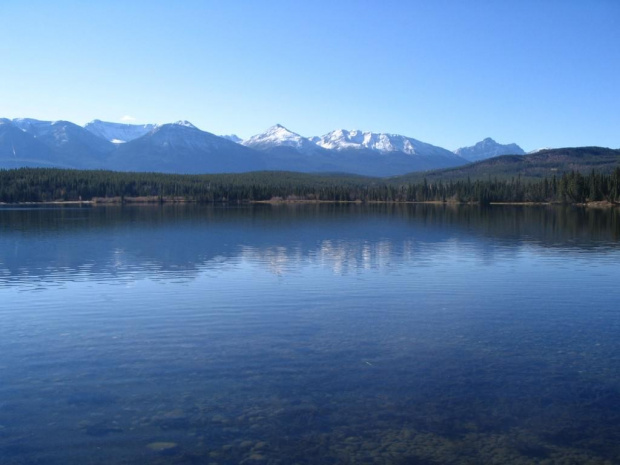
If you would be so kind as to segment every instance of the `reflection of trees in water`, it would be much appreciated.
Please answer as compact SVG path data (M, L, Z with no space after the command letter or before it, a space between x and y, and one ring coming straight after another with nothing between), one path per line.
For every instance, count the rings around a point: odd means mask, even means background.
M580 252L602 247L616 247L620 234L620 214L617 209L590 209L571 207L498 206L487 208L439 205L399 205L385 204L363 205L314 204L310 205L270 205L227 207L186 205L122 207L5 209L0 211L0 279L86 279L94 274L118 279L132 273L153 278L194 277L204 268L218 269L241 258L263 266L278 274L285 273L302 262L330 268L338 274L411 262L419 265L432 258L448 242L465 243L484 260L493 260L497 250L515 249L523 245Z

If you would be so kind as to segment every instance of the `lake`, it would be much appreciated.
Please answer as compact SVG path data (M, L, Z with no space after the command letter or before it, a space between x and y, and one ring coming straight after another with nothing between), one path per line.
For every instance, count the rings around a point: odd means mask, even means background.
M200 206L195 205L5 208L0 210L0 464L284 464L620 464L620 214L619 210L547 207L320 204L314 205Z

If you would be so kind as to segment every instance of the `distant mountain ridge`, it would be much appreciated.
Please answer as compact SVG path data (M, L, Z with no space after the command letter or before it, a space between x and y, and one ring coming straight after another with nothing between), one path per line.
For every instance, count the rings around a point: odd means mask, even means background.
M68 167L61 164L58 160L54 160L52 151L49 147L21 129L13 124L10 120L2 119L0 122L0 167L7 168L32 167Z
M62 167L67 168L97 168L101 167L107 154L114 150L114 144L90 133L82 127L67 121L41 121L30 119L17 119L12 121L5 120L0 126L0 167L11 168L15 167L28 166ZM9 152L9 156L1 156Z
M525 155L525 151L521 147L514 143L508 144L500 144L488 137L472 146L459 148L453 152L471 162L474 162L502 155Z
M198 129L190 123L182 121L176 123L160 125L145 135L121 145L110 155L108 163L116 170L123 171L152 171L170 173L212 173L250 171L265 169L264 160L253 151L236 143L210 133Z
M247 146L279 158L279 162L291 170L300 170L295 164L303 155L307 157L304 163L312 163L315 167L314 171L340 171L373 176L386 176L401 173L461 165L467 163L463 158L445 149L400 135L368 132L353 130L335 130L323 136L307 138L299 135L278 124L241 143Z
M338 172L374 176L392 176L415 172L462 166L472 160L493 156L497 153L525 153L517 144L501 145L489 138L473 146L460 149L454 152L403 135L339 129L321 136L305 137L278 124L246 140L233 135L219 136L199 129L191 123L184 120L174 123L137 125L93 120L83 127L67 121L44 121L28 118L11 119L0 118L0 168L34 167L38 166L83 169L106 169L122 171L151 171L194 174L202 173L243 172L258 170L284 170L304 172Z

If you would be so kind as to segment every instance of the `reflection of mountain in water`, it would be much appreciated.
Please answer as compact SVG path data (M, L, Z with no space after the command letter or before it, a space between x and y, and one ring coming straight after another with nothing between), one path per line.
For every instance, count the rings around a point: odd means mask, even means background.
M602 247L617 247L620 236L620 214L615 210L593 210L565 207L495 207L486 209L427 205L331 205L322 205L221 207L188 205L168 206L0 209L0 280L69 280L147 277L167 279L192 277L205 269L218 269L245 261L261 264L276 273L286 273L301 265L328 267L338 274L370 269L385 269L404 263L414 263L419 266L441 254L449 253L446 243L456 247L465 245L483 260L499 260L503 254L514 254L524 245L579 253Z
M272 273L283 274L297 266L303 261L310 265L325 267L330 269L337 274L345 274L357 270L362 270L384 268L393 264L406 262L413 259L413 242L406 240L399 244L395 244L386 239L375 242L364 240L347 241L330 239L325 239L317 244L316 248L304 250L298 246L290 248L280 246L261 248L242 246L239 256L246 261L264 263Z

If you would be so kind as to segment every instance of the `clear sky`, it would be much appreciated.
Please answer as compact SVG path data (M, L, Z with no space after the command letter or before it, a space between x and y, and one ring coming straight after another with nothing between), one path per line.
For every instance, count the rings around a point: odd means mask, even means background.
M372 1L223 0L219 1L23 1L0 1L0 117L28 117L84 123L96 118L103 120L164 123L186 118L200 128L218 134L236 133L244 139L278 122L305 136L320 135L339 128L398 133L450 149L470 145L488 136L502 143L516 142L527 150L543 147L596 145L620 148L620 0Z

